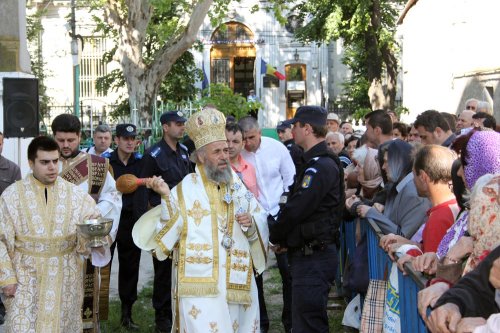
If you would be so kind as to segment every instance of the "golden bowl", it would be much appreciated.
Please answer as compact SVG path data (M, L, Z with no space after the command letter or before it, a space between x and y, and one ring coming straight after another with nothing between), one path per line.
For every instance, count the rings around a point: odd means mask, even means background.
M113 220L106 218L99 218L97 219L89 219L85 220L81 223L76 224L78 229L81 234L90 239L90 247L100 247L107 244L103 238L107 236L110 232L113 224Z

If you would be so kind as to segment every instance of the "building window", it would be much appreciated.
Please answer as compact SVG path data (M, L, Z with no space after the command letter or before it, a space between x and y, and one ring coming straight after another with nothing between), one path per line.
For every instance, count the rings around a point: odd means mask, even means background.
M212 82L215 83L221 83L229 85L230 81L230 64L229 59L214 59L212 65L213 72L212 73Z
M285 28L288 32L293 34L298 28L302 27L303 23L303 21L299 16L295 15L291 15L287 17L287 21L285 25Z
M286 78L287 76L287 81L305 81L305 66L301 64L296 64L298 65L288 65L287 67L287 71Z
M253 43L253 34L249 28L237 22L229 22L224 24L224 26L219 28L214 32L211 40L215 44L242 44Z
M103 97L102 93L97 92L95 85L97 78L101 77L107 74L106 65L103 61L103 56L106 51L106 40L101 37L86 37L84 40L84 47L80 61L80 97L85 98Z

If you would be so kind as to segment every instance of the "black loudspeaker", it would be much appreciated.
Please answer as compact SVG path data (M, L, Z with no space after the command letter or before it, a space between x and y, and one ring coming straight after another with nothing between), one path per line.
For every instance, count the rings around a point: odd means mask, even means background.
M3 78L3 129L4 137L11 138L16 138L35 137L39 135L39 106L38 83L38 79L28 78Z

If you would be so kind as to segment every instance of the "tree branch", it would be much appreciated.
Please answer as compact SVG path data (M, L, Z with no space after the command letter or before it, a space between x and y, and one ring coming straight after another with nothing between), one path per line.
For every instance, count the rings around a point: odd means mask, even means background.
M104 6L104 21L110 25L113 26L114 29L119 30L120 27L123 23L119 13L118 1L112 0L108 0L107 2L107 6Z
M190 19L185 29L178 37L166 42L151 64L146 74L154 81L159 80L161 81L168 73L172 66L179 57L192 46L196 39L196 35L200 28L213 2L213 0L202 0L196 4L191 14Z

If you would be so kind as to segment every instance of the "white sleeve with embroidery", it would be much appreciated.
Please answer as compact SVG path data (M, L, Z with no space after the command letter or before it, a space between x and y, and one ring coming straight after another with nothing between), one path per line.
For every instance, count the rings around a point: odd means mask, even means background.
M102 217L113 219L113 224L110 235L113 243L115 241L119 223L122 205L122 195L116 188L116 183L110 172L107 172L106 179L100 194L97 205ZM104 266L111 260L111 255L109 247L105 247L105 253L103 254L94 250L92 252L92 265L100 267Z

